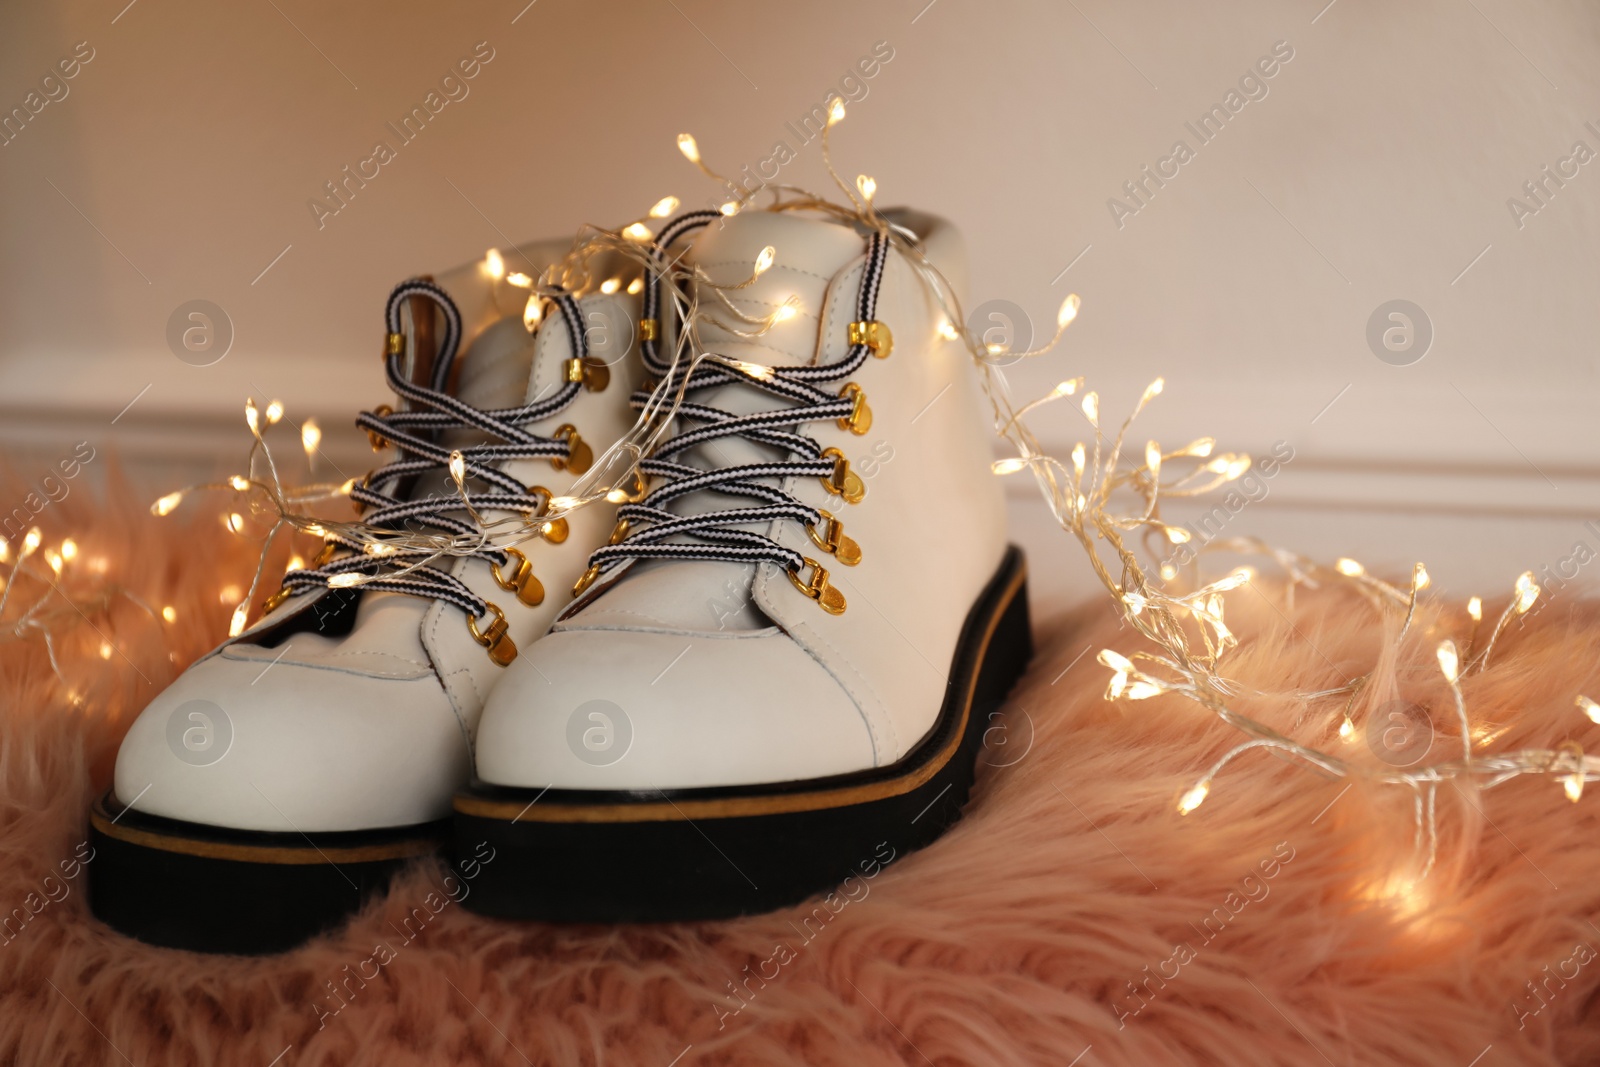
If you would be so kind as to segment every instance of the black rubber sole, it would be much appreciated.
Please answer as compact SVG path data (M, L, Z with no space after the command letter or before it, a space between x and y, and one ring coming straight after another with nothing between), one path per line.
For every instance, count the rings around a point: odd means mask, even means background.
M675 921L721 918L774 910L843 884L847 877L871 877L893 860L936 839L959 818L973 782L975 762L991 717L1028 664L1032 651L1023 556L1014 545L968 616L956 651L947 694L934 729L906 758L891 766L829 778L769 785L642 792L539 790L499 787L476 781L456 796L455 841L458 856L481 855L484 843L493 848L494 861L475 868L474 891L463 905L482 914L507 918L578 922Z
M240 831L183 822L126 810L109 792L94 804L90 814L89 904L94 915L116 931L151 944L202 952L258 955L289 950L352 915L369 895L382 890L396 871L413 857L438 851L447 840L449 821L371 831L310 834Z

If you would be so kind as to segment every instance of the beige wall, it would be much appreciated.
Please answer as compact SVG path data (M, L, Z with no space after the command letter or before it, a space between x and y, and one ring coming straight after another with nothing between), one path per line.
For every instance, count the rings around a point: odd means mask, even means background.
M729 171L760 163L864 56L886 55L836 136L841 167L877 177L880 203L908 202L955 218L970 238L974 300L1009 300L1045 325L1068 290L1083 294L1084 312L1057 355L1010 373L1019 396L1085 372L1118 414L1157 373L1169 384L1147 432L1173 440L1210 432L1252 451L1288 441L1297 455L1266 507L1291 509L1308 538L1341 521L1343 545L1398 558L1423 554L1463 516L1534 510L1543 525L1461 565L1491 575L1562 554L1600 507L1594 307L1600 287L1600 160L1579 166L1537 211L1516 219L1507 202L1583 143L1600 151L1600 9L1582 2L1230 3L746 3L681 0L637 3L341 4L100 0L6 8L0 40L0 107L22 106L48 70L85 40L94 56L0 153L0 444L34 458L84 437L119 446L156 472L243 455L239 408L246 393L284 398L292 416L318 415L337 455L362 463L349 415L382 399L377 356L382 295L401 276L445 268L497 246L636 215L668 191L694 204L715 193L675 152L674 134L692 129L711 163ZM236 330L230 354L209 368L180 363L165 340L169 315L192 298L220 304ZM1435 335L1425 358L1406 367L1380 361L1365 336L1375 308L1402 297L1422 307ZM387 130L482 41L494 56L410 145ZM399 151L337 215L317 221L307 203L383 138ZM1209 144L1187 129L1277 46L1279 61ZM1194 154L1140 205L1122 191L1183 139ZM1449 515L1411 528L1414 546L1374 539L1361 514ZM1067 448L1081 427L1066 406L1035 423ZM782 171L786 180L821 183L815 146Z

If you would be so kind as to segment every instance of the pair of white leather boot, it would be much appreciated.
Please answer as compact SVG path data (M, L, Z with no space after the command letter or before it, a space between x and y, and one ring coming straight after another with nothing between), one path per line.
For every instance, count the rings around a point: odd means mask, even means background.
M693 267L684 293L663 272L551 301L532 329L500 279L477 264L397 287L386 310L385 369L399 400L357 420L394 455L352 493L373 527L472 536L478 519L525 519L528 539L404 573L406 552L375 558L335 536L309 569L290 572L273 611L183 673L132 725L117 759L114 788L91 812L93 910L110 925L147 941L214 951L265 952L294 945L352 911L403 862L453 839L467 907L500 917L590 921L698 919L759 911L795 902L934 839L960 815L987 720L1031 654L1021 556L1007 544L1001 489L989 471L993 418L976 369L910 258L922 256L963 291L962 241L943 220L891 211L878 231L788 212L690 213L668 223L651 245L656 264ZM549 523L539 518L606 446L623 435L652 395L682 400L643 468L643 485ZM566 250L547 241L505 254L513 269L536 273ZM459 450L475 511L463 509L446 465ZM705 289L690 322L672 311Z

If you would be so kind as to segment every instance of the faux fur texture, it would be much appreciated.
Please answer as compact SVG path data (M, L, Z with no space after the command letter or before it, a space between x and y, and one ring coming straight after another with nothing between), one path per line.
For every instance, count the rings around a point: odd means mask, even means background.
M738 921L633 927L567 927L487 921L446 900L440 865L420 863L347 927L276 959L213 958L144 946L116 935L88 916L81 868L69 879L92 793L105 786L119 738L140 707L226 629L220 586L247 583L253 547L223 531L205 503L162 521L125 496L97 509L85 490L41 514L49 545L70 532L83 548L74 569L107 555L111 577L179 616L168 626L125 604L65 631L58 651L72 691L53 676L39 641L0 644L0 948L0 1062L24 1064L605 1064L612 1065L1167 1064L1582 1064L1600 1061L1594 993L1600 981L1596 794L1570 804L1552 781L1525 779L1478 796L1441 793L1441 866L1415 894L1391 893L1411 849L1411 799L1403 789L1327 781L1264 753L1249 753L1223 773L1201 809L1179 817L1173 802L1239 735L1179 698L1107 705L1097 649L1138 647L1102 605L1037 626L1041 651L994 733L966 819L936 846L844 883L826 902ZM1441 634L1465 635L1462 609L1428 607L1399 651L1359 600L1344 594L1302 594L1289 622L1254 592L1233 593L1230 622L1245 640L1229 667L1255 713L1299 739L1337 745L1338 702L1302 706L1271 694L1333 686L1379 662L1381 681L1355 709L1362 724L1398 697L1434 709L1433 761L1457 749L1431 649ZM1572 705L1578 690L1600 696L1600 619L1566 595L1510 632L1491 670L1464 685L1485 749L1596 741L1596 729ZM1064 536L1058 554L1030 561L1035 568L1084 565ZM1345 749L1377 767L1366 742ZM101 634L119 650L101 660Z

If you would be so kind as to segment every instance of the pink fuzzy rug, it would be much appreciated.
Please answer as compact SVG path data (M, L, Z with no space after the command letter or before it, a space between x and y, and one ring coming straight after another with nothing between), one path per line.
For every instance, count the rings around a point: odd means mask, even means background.
M1401 790L1330 783L1261 752L1230 765L1201 809L1179 817L1173 802L1239 736L1178 698L1108 705L1095 650L1132 644L1101 604L1072 619L1037 619L1040 653L995 732L968 816L943 841L804 909L728 922L646 927L559 927L484 921L448 900L438 864L418 864L347 927L277 959L211 958L139 945L91 920L82 894L86 805L107 780L119 737L141 705L226 631L222 586L247 585L254 548L223 531L206 500L162 521L126 497L97 509L85 488L40 513L48 546L76 537L67 586L86 590L97 563L154 607L174 606L174 625L123 601L59 631L57 653L70 685L54 677L41 641L0 642L0 1062L22 1064L373 1064L842 1065L1438 1064L1467 1066L1600 1063L1598 793L1570 804L1553 781L1524 779L1479 796L1441 795L1441 868L1411 894L1386 889L1411 846L1411 802ZM1382 657L1401 693L1433 686L1432 643L1465 623L1459 606L1428 606L1403 649L1386 652L1365 608L1346 594L1301 595L1289 633L1278 611L1247 592L1233 594L1229 621L1244 638L1229 673L1263 693L1250 709L1294 737L1327 745L1336 713L1271 698L1271 692L1333 686ZM1600 740L1572 701L1578 690L1600 697L1600 619L1565 598L1510 631L1491 671L1466 678L1466 696L1487 750ZM1064 535L1058 556L1032 559L1033 568L1085 566ZM38 595L25 578L5 622ZM2 499L28 491L13 480Z

